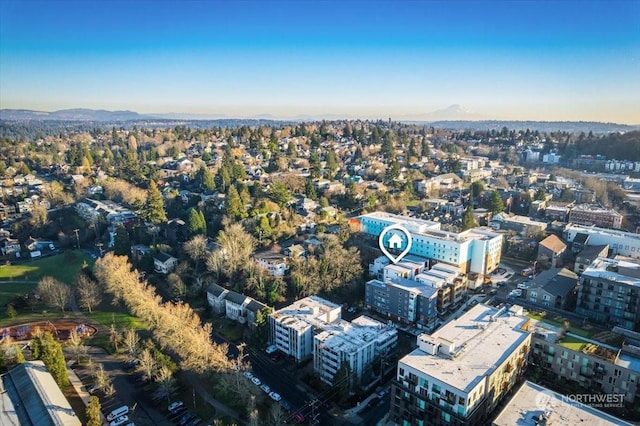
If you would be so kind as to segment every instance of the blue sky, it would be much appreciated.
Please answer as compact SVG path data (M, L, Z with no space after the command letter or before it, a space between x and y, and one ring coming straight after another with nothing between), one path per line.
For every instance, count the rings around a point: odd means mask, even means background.
M593 120L640 124L640 0L615 1L544 0L458 1L162 1L142 0L64 1L0 0L0 107L48 110L79 107L134 110L140 112L175 112L245 116L268 113L280 117L333 114L366 117L419 118L424 114L458 103L482 118L552 120Z

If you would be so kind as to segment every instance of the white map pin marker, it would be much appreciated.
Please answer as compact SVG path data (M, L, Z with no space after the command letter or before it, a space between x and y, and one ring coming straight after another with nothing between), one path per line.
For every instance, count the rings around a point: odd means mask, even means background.
M412 238L410 233L403 226L396 224L389 226L382 230L379 236L379 247L383 254L391 260L395 264L397 263L408 254L411 248L412 244ZM388 232L395 230L402 233L406 236L407 242L407 246L399 255L395 256L390 253L384 243L384 237ZM401 238L396 234L398 233L394 233L388 240L389 248L398 248L398 244L401 243ZM394 236L396 236L398 240L394 240Z

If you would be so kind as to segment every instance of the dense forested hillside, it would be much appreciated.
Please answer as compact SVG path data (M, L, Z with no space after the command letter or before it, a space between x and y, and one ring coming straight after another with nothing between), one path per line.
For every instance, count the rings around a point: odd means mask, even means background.
M640 161L640 131L634 131L621 134L613 133L602 138L594 138L578 139L575 143L575 152L579 155L604 155L608 159L616 159L623 160Z

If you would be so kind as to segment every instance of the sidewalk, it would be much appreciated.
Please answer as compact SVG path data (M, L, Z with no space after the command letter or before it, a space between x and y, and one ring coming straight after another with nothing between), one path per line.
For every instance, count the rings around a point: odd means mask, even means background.
M85 406L86 407L89 402L91 396L85 389L81 381L76 374L74 370L70 368L70 365L67 365L67 370L70 383L74 388L79 397L81 398ZM107 425L108 422L101 410L100 414L103 425Z

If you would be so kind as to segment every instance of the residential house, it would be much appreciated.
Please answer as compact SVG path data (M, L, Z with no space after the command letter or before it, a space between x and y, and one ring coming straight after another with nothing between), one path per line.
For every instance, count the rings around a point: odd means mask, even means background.
M14 255L17 257L19 257L21 250L21 246L18 240L13 238L7 237L3 237L0 241L0 250L3 256L9 256Z
M256 264L261 267L271 276L276 276L283 277L289 269L289 258L285 254L269 251L267 252L255 253L252 258Z
M226 305L225 298L230 291L214 283L207 287L206 291L207 297L207 301L212 310L216 314L226 314Z
M152 254L152 252L151 248L145 245L141 244L131 245L131 257L137 261L138 261L144 257Z
M527 301L546 307L551 307L571 311L575 309L577 297L577 292L578 276L574 272L564 268L553 268L542 272L533 279L526 290L524 296Z
M154 262L154 271L158 273L164 274L168 274L174 270L178 263L178 259L164 252L157 253L153 256Z
M542 263L551 267L552 268L556 267L567 248L566 244L559 238L555 235L551 234L539 243L537 260Z
M234 321L244 324L246 323L246 316L244 312L245 303L247 296L238 293L234 291L230 291L226 294L225 301L225 313L226 317Z

